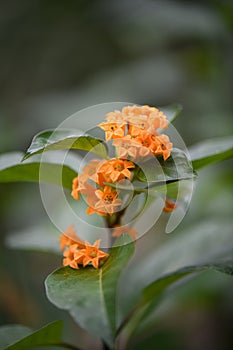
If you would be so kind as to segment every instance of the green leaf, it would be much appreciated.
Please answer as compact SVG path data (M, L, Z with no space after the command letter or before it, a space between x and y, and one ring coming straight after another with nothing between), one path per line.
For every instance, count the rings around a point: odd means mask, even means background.
M8 248L12 249L44 252L46 253L61 254L61 251L58 238L61 234L52 224L45 223L35 226L30 226L26 228L20 230L16 230L8 234L5 239L5 244Z
M24 160L36 154L41 153L45 151L59 150L72 149L88 151L92 152L104 158L108 157L106 147L102 140L86 135L81 134L71 130L48 130L40 133L35 136L23 159Z
M148 304L149 306L155 302L158 298L165 290L168 287L178 280L188 275L196 272L200 272L206 270L214 270L228 274L233 275L233 259L227 262L213 263L207 263L194 266L190 266L182 268L178 270L161 277L156 280L143 290L142 294L143 304Z
M116 289L119 276L122 270L132 255L134 250L134 244L128 235L123 235L116 242L117 246L112 248L109 257L102 267L96 270L90 267L75 270L69 267L62 268L49 275L45 282L47 295L50 301L59 308L69 311L73 318L78 323L85 329L94 336L102 338L109 346L113 346L116 327Z
M233 276L233 258L217 263L208 263L185 267L172 272L161 277L149 285L142 291L141 300L138 302L130 316L126 318L125 324L122 325L119 330L121 331L126 328L124 331L125 333L127 328L127 337L129 338L136 330L136 329L140 324L142 320L145 321L145 319L154 309L160 301L165 291L175 283L181 279L189 275L207 270L214 270L228 274Z
M182 107L180 104L175 104L171 105L163 107L159 107L160 110L166 115L168 120L170 123L174 121L176 118L181 112L183 108Z
M124 317L132 310L134 306L140 299L141 291L156 279L158 279L163 275L190 265L194 266L203 263L228 256L232 256L233 247L233 243L232 221L223 217L211 218L207 220L195 220L195 225L191 225L181 232L177 232L173 235L162 235L163 228L159 221L149 234L149 244L145 241L144 237L137 241L137 248L138 252L147 250L147 254L138 255L138 260L130 265L130 270L126 269L121 279L121 284L119 289L121 301L121 312ZM157 242L163 238L163 244Z
M197 170L203 167L232 157L233 155L233 136L227 136L225 137L217 138L204 141L190 147L189 149L189 153L191 157L193 168Z
M61 231L51 223L48 217L47 219L36 224L24 228L12 230L7 234L4 241L6 246L11 249L31 251L58 254L61 256L61 251L58 237L59 238L61 234ZM98 233L91 230L89 225L82 225L82 221L79 221L78 225L80 233L82 239L85 239L89 241L97 240L99 238ZM80 218L86 218L86 205L85 201L74 201L74 208L78 211ZM97 215L90 218L88 216L88 222L90 225L99 226L105 227L104 222L100 221L103 218ZM59 216L60 222L67 222L67 213L63 206L59 205Z
M31 349L32 347L53 345L57 345L62 343L62 331L63 325L62 321L56 321L34 332L27 328L22 326L14 325L8 326L4 326L0 328L0 350L14 350Z
M170 157L166 161L161 157L157 157L158 163L153 158L143 163L143 171L141 168L137 173L137 179L143 182L146 182L152 185L160 185L165 182L173 182L186 179L191 179L195 177L191 163L188 159L186 154L182 150L174 148L171 153Z
M10 153L7 153L1 156L0 157L0 182L23 182L27 181L32 182L45 182L54 184L59 185L71 190L72 184L72 179L77 176L77 172L72 169L66 165L52 163L42 162L44 163L36 162L31 162L21 163L22 153L18 152L14 152ZM43 167L43 171L39 171L41 166Z
M2 350L9 346L10 345L26 337L33 332L32 331L30 328L24 326L18 325L5 325L0 327L0 350Z

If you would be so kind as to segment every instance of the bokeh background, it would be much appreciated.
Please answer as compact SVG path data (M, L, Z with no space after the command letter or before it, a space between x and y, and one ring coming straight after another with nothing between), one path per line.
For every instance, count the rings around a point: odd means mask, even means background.
M0 152L25 151L29 145L33 135L44 129L54 128L71 114L85 107L105 102L120 101L157 106L162 106L179 102L183 107L183 112L174 124L188 146L207 138L228 135L232 132L232 113L233 51L232 40L233 18L233 5L230 0L188 1L119 0L77 1L10 0L0 2ZM48 273L61 265L61 257L50 254L12 250L5 246L5 238L17 231L23 232L45 224L49 227L48 219L41 202L38 184L1 184L0 217L1 221L0 292L0 324L19 323L36 328L56 319L65 319L64 339L91 349L99 345L74 324L69 316L53 307L45 298L43 282ZM132 344L130 349L158 349L211 350L230 349L233 317L233 283L230 277L214 273L205 273L184 285L182 289L173 293L172 299L162 308L159 323L157 314L151 318L148 332L142 332L144 338L138 345ZM159 250L159 245L174 240L181 242L187 231L197 232L196 225L203 222L209 229L206 249L209 254L232 244L232 221L231 217L232 199L231 160L200 171L198 183L189 212L177 231L168 236L158 230L157 239L153 231L142 239L141 246L145 254L147 247L155 246L155 255ZM197 249L196 258L201 259L206 252ZM225 241L219 245L218 239L224 235ZM200 238L202 230L201 225L198 233ZM186 255L185 262L190 263Z

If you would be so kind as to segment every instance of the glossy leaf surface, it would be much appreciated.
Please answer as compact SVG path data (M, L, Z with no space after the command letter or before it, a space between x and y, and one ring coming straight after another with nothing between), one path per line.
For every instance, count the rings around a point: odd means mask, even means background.
M116 327L116 289L119 276L122 270L132 255L134 250L134 244L128 235L123 235L116 242L117 247L113 247L107 260L101 268L95 269L91 267L81 268L77 270L67 267L59 269L46 278L46 290L49 300L59 308L69 311L73 318L78 323L91 334L104 340L109 346L113 346Z
M169 158L165 162L161 156L156 159L151 159L143 163L143 170L140 169L137 174L137 178L141 181L151 183L152 185L157 183L159 185L164 182L172 182L185 179L191 179L195 177L191 163L188 159L186 154L182 151L178 149L173 149Z
M93 152L98 155L105 158L107 154L105 145L102 140L86 135L70 130L48 130L40 133L35 136L23 159L24 160L36 154L41 153L45 151L62 150L66 150L73 149Z
M206 140L190 147L189 152L191 157L193 168L197 170L203 167L232 157L233 155L233 136L228 136L214 139Z
M25 327L16 325L8 326L4 326L0 328L0 350L15 350L30 349L34 347L41 346L54 345L61 344L62 340L62 330L63 326L62 321L56 321L34 332L29 329Z
M78 174L72 169L66 165L51 163L29 162L22 163L20 160L22 159L22 153L18 152L8 153L0 156L0 182L44 182L59 185L64 187L70 190L72 186L72 179ZM41 164L43 167L43 171L40 171ZM58 176L59 173L62 176Z
M204 271L209 270L214 270L228 274L233 276L233 260L232 258L225 261L213 263L200 264L195 266L190 266L179 269L161 277L149 285L142 291L141 300L137 304L134 309L129 318L126 318L126 322L120 331L124 330L126 332L127 329L127 337L130 338L134 333L141 322L143 320L151 313L160 301L165 291L175 283L187 276L195 273ZM126 337L126 335L123 336Z

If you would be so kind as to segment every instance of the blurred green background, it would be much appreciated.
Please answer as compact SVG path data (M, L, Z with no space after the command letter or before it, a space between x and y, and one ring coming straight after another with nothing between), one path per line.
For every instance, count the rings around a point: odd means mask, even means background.
M174 124L188 146L206 138L232 134L232 116L233 48L232 44L233 12L233 1L175 1L124 0L72 1L12 0L0 1L0 152L25 151L35 133L47 128L54 128L71 114L85 107L105 102L119 101L160 106L176 103L183 104L183 112ZM61 264L61 257L33 252L23 252L6 248L4 244L6 236L16 231L23 231L48 220L41 202L38 184L1 184L0 217L1 221L0 294L0 324L19 323L38 328L47 322L60 318L66 320L65 339L91 349L96 340L88 338L87 334L79 329L65 313L55 309L45 298L43 284L44 278ZM158 349L211 350L230 349L233 315L233 283L231 278L214 273L205 273L182 287L180 292L174 292L169 308L165 304L160 323L153 319L143 341L136 346L132 344L132 349ZM173 239L176 234L181 240L186 231L200 222L210 222L218 230L220 237L225 231L228 242L232 244L232 194L231 160L200 171L198 183L189 212L177 231L168 237L158 230L157 240L151 232L142 239L141 245L146 247ZM218 246L217 234L208 238ZM187 256L185 262L190 263Z

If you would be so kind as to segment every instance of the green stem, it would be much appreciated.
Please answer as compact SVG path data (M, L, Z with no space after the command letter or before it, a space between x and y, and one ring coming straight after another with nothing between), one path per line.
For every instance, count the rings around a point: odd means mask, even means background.
M126 211L127 207L126 207L120 211L119 212L112 215L113 216L107 215L105 218L106 223L106 227L110 229L110 235L111 233L111 229L115 227L120 225L122 216L123 216L125 211ZM109 246L112 247L114 241L112 236L110 236L110 242Z
M156 187L162 187L172 183L184 180L187 180L194 179L194 177L185 177L183 178L173 179L167 180L163 180L154 182L150 182L149 185L148 185L144 187L134 187L134 192L139 194L140 193L147 193L148 191L148 189ZM131 187L118 185L114 183L104 182L104 184L111 187L116 188L119 190L131 190Z

